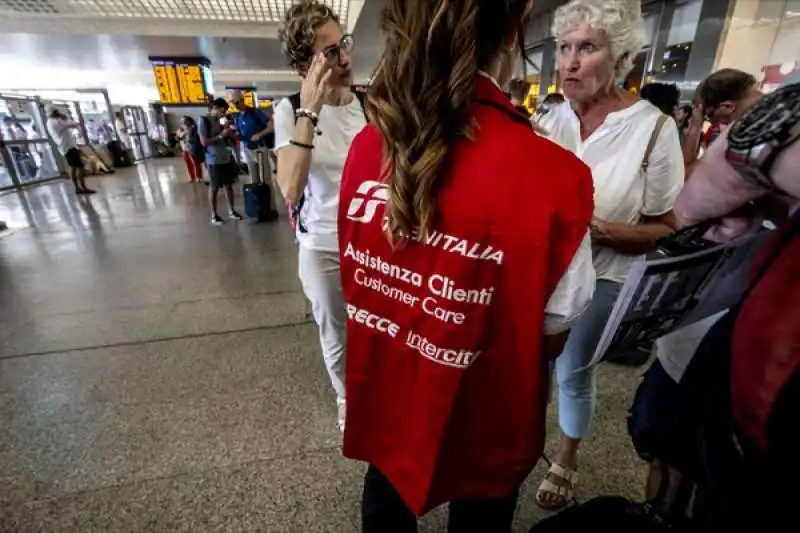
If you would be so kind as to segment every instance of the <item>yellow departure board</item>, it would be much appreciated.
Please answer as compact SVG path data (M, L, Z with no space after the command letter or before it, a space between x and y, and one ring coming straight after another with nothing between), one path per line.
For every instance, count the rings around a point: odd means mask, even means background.
M203 63L201 58L189 59L176 58L172 59L166 58L150 58L161 105L174 106L205 106L208 102L208 94L206 88L206 76L204 71L208 67Z
M242 94L245 103L248 107L252 108L256 107L255 96L255 91L251 88L238 88L226 87L227 91L239 90ZM229 112L234 113L239 111L234 104L230 99L230 91L228 94L227 100L229 104Z

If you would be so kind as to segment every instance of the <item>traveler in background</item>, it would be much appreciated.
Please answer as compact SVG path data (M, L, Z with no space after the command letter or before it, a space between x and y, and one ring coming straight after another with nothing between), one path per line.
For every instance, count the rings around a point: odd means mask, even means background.
M108 121L104 120L97 126L97 144L105 147L113 138L113 130L110 125Z
M80 151L73 130L80 127L79 122L70 120L58 107L51 105L46 107L47 121L46 125L48 133L67 162L71 170L71 178L77 194L93 194L96 192L87 187L85 181L85 171Z
M183 126L176 132L176 137L180 143L184 161L190 178L189 182L202 182L203 177L202 164L203 166L202 155L197 155L197 147L199 143L199 139L192 139L198 137L197 126L193 118L187 115L181 118Z
M536 114L536 118L537 122L555 108L565 102L563 94L559 93L551 93L546 95L542 102L538 107Z
M550 93L544 98L543 105L546 109L551 110L556 107L560 105L565 103L565 98L563 94L559 93Z
M124 149L131 149L131 145L129 133L127 125L122 112L118 110L115 114L115 127L121 144Z
M187 116L184 119L185 128L188 134L188 141L190 146L191 154L195 164L196 175L199 182L204 181L203 170L205 163L205 149L200 138L198 125L193 117Z
M540 458L544 443L549 364L562 349L568 328L590 303L594 281L588 230L593 211L590 170L573 155L533 132L529 119L520 115L503 92L517 54L522 25L532 4L529 0L494 1L390 0L382 18L387 47L370 88L367 106L372 123L354 140L342 180L339 231L343 283L348 310L347 365L348 409L343 454L368 463L362 502L363 532L416 532L416 517L444 502L450 502L449 532L509 532L521 484Z
M571 501L575 488L579 444L588 435L596 401L595 368L586 368L593 355L609 315L632 264L643 254L654 249L656 240L673 232L675 224L671 208L684 180L684 166L675 121L666 118L660 110L617 86L615 81L628 73L644 39L640 2L625 0L573 0L556 11L553 30L556 40L558 69L567 103L556 108L545 116L541 124L550 134L550 138L578 155L592 170L595 193L595 208L592 233L597 284L594 301L573 326L564 351L556 361L560 440L550 471L537 492L537 504L548 509L561 508Z
M727 512L720 531L742 531L759 528L769 531L783 529L794 520L800 473L800 437L796 423L800 407L800 286L796 279L800 260L800 211L795 211L791 219L778 228L756 258L751 278L755 285L737 306L708 333L694 358L726 361L720 382L699 384L700 395L722 394L720 405L731 406L726 410L709 409L709 417L699 419L701 429L711 428L702 439L692 438L692 444L703 441L706 456L693 464L713 464L728 482L704 483L715 489L714 498L702 498L715 504L725 504L722 510ZM778 191L797 205L800 197L800 69L785 78L782 87L747 108L731 127L705 153L675 204L675 212L681 226L691 226L703 221L739 217L741 208ZM692 413L697 413L699 401L690 403ZM751 228L758 228L760 218L756 216ZM719 436L715 441L707 438L716 432ZM767 492L752 487L771 487Z
M694 163L698 157L701 143L706 150L720 134L722 125L727 125L736 120L751 106L764 95L758 88L756 79L751 74L735 69L722 69L713 73L701 82L696 89L694 100L695 108L688 127L684 144L684 159L687 165ZM712 124L703 134L703 126L706 121Z
M352 82L351 55L353 43L351 35L345 35L333 10L320 2L306 0L298 3L287 11L280 34L283 53L302 79L299 109L295 112L289 99L284 99L276 106L274 118L275 123L278 185L286 202L293 206L300 204L297 235L299 246L299 276L318 328L323 356L337 398L339 426L344 427L345 414L344 353L346 314L341 285L337 223L341 177L348 151L354 137L367 123L359 100L350 89Z
M210 181L209 200L211 211L211 222L215 225L221 225L226 222L217 213L217 199L220 188L224 190L229 209L229 218L236 220L242 220L242 216L235 210L234 203L233 184L238 174L238 167L233 158L231 150L231 139L236 135L232 127L223 125L221 119L227 111L228 105L224 99L218 97L209 105L209 114L201 118L198 131L202 146L205 148L205 162L208 167Z
M33 179L38 171L38 167L28 144L17 145L15 144L9 144L8 146L21 180L26 181ZM28 133L24 127L18 122L12 122L9 127L9 140L28 140Z
M668 487L663 496L665 504L671 505L679 493L684 474L690 467L688 450L691 446L693 435L677 429L682 426L686 401L682 397L685 393L684 375L701 343L708 333L728 312L723 311L670 333L656 340L655 344L657 357L645 374L635 396L628 421L628 427L638 453L650 463L645 495L648 501L654 501L664 482L668 480ZM747 216L726 217L725 222L706 234L705 238L717 242L727 242L739 236L745 231L760 228L763 218L756 220ZM750 208L760 210L776 226L782 224L788 216L788 206L779 198L773 195L760 197ZM694 180L695 170L706 155L687 168L686 185L676 201L675 212L679 214L681 204L685 202L693 189L689 184ZM731 118L739 119L758 100L744 99L737 103L733 116L722 117L721 121L730 122ZM707 196L704 201L713 204L719 198ZM724 83L720 88L726 90ZM709 79L716 78L714 73Z
M522 79L513 79L509 85L509 92L512 104L518 111L528 117L532 116L531 115L530 111L523 105L528 95L530 88L530 83Z
M684 104L679 106L679 107L675 113L675 117L678 127L679 137L681 142L681 146L685 148L684 142L689 126L693 111L692 105L688 104Z
M251 183L258 183L262 174L265 183L270 183L272 174L268 152L274 145L275 140L274 125L268 116L261 110L247 105L242 92L234 89L231 93L231 100L238 111L235 122L240 141L244 143L246 159ZM259 161L263 161L264 169L259 168Z
M675 113L675 118L679 128L688 128L691 117L692 116L693 108L691 104L681 104Z
M661 83L648 83L641 88L640 95L641 98L648 101L660 110L664 114L674 118L677 112L680 101L681 93L675 84Z

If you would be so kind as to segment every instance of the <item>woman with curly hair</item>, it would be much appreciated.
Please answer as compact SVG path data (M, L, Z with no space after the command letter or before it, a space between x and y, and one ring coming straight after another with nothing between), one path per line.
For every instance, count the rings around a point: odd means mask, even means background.
M351 54L353 43L352 36L344 34L336 15L329 7L317 1L303 1L288 9L280 36L284 55L302 79L298 109L294 108L290 99L285 99L277 105L274 116L275 124L278 184L285 200L298 210L299 276L306 296L311 304L313 316L318 328L323 357L337 398L339 426L343 428L345 415L344 352L346 314L340 279L337 234L337 215L341 176L351 141L366 123L361 104L350 88L352 83Z
M616 82L628 73L644 41L640 0L573 0L556 10L553 28L557 49L557 64L564 94L568 101L545 116L541 124L555 142L577 154L593 171L595 210L592 225L592 238L597 284L594 300L572 329L564 350L556 362L560 443L549 472L537 492L537 503L548 510L562 507L571 502L577 480L578 452L581 441L588 436L596 402L595 369L588 367L631 265L644 254L654 249L656 240L673 232L675 225L672 206L684 182L684 166L676 123L655 106L623 90Z
M342 179L339 224L342 282L347 304L347 367L348 410L343 452L347 457L368 462L362 502L363 532L416 532L416 517L441 503L450 502L449 532L510 532L520 485L541 456L545 432L545 413L550 361L561 349L571 322L587 307L595 287L588 233L593 205L590 172L575 156L535 133L528 117L515 109L504 91L514 69L508 65L517 60L530 0L389 0L381 19L387 47L368 93L367 110L372 122L354 140Z

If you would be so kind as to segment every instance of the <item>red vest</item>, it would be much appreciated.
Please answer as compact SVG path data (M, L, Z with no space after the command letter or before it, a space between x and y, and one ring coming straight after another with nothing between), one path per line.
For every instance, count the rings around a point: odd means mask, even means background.
M590 170L573 155L532 132L530 124L488 78L478 78L472 112L475 119L474 139L458 141L451 149L452 162L438 194L438 218L434 229L424 242L410 240L393 251L382 228L388 190L381 180L383 141L375 126L367 126L353 142L342 178L339 219L341 273L348 314L346 361L347 417L343 455L373 464L386 476L417 516L441 503L463 498L506 497L522 483L541 455L545 433L547 364L541 353L544 307L587 231L593 212L593 188Z

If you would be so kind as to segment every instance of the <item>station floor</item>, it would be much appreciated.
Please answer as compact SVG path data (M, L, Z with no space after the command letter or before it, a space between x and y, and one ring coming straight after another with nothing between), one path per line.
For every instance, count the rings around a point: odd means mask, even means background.
M296 277L295 249L286 219L265 226L233 221L221 227L210 226L204 185L187 183L181 159L151 161L108 177L88 179L98 195L77 198L65 181L0 196L0 217L10 228L0 234L0 532L358 532L360 493L364 466L341 458L334 400L320 356L315 329L305 318L306 307ZM645 469L630 446L624 418L641 371L607 366L600 370L600 397L594 437L585 444L578 493L580 500L602 494L640 495ZM525 485L516 517L519 533L546 514L533 504L534 490L545 470L541 464ZM444 531L445 515L442 508L421 519L420 532ZM556 427L551 412L549 450L553 448Z

